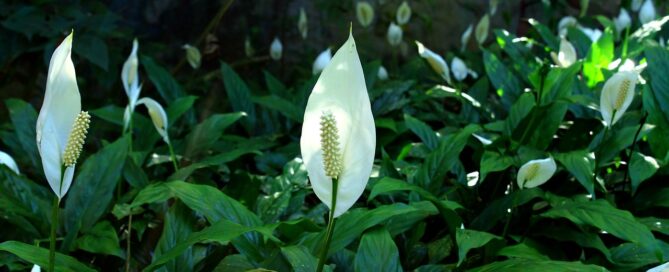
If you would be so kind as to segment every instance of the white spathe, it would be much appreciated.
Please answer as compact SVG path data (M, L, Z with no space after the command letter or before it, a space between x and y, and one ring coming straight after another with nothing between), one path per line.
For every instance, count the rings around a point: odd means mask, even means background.
M625 8L621 8L619 15L615 18L614 19L614 23L616 27L616 31L619 33L623 31L625 29L631 26L631 18L629 14Z
M375 14L374 10L372 6L369 2L365 1L359 1L356 5L356 14L359 24L364 27L368 27L373 21Z
M300 142L301 152L313 190L319 199L330 208L332 197L332 179L325 174L320 132L320 123L322 115L327 112L332 113L337 124L341 155L342 171L338 178L337 203L333 215L337 217L349 209L363 193L371 173L374 159L376 140L375 126L363 72L353 36L349 35L348 40L335 54L330 63L322 72L309 97L305 112Z
M546 182L552 177L556 170L556 164L553 158L550 157L545 159L532 160L526 163L518 170L517 179L517 183L520 189L527 188L532 188L541 185Z
M575 48L573 46L566 38L562 37L558 54L556 56L552 51L551 55L554 61L558 66L563 67L568 67L577 61L577 56Z
M396 46L400 44L402 40L403 34L403 32L401 28L393 22L391 22L388 28L387 33L387 39L388 43L392 46Z
M487 14L482 17L482 18L477 25L475 31L475 36L478 43L481 44L487 40L490 23L490 19L488 14Z
M278 37L275 37L275 38L271 44L270 49L270 56L272 59L277 61L281 59L283 47L281 42Z
M579 26L578 28L587 36L589 37L592 42L596 42L602 35L603 33L601 30L593 28L581 27Z
M558 35L561 36L566 36L568 32L568 28L571 27L575 27L579 25L578 22L575 17L569 16L565 16L559 21L558 26Z
M421 43L416 40L416 44L418 48L418 52L420 56L426 60L434 71L442 77L447 83L451 84L450 71L448 65L443 58L426 47Z
M647 272L664 272L669 271L669 262L668 262L666 263L665 263L647 270Z
M194 69L196 69L200 67L201 63L201 54L198 48L193 46L189 44L186 44L181 47L186 51L186 59L190 66Z
M147 109L151 119L156 129L159 134L167 144L170 144L168 133L167 134L168 128L168 122L167 115L163 107L156 101L147 97L139 99L137 105L145 105Z
M642 24L645 24L656 19L656 12L655 7L652 1L653 0L646 0L642 6L639 12L639 19Z
M401 5L398 8L396 12L396 20L399 25L403 25L407 23L410 19L412 14L412 11L407 1L403 1Z
M307 38L308 30L308 25L307 16L305 11L303 7L301 9L300 7L300 12L297 26L299 31L302 38L305 39Z
M76 75L71 56L73 34L71 32L55 50L50 60L44 99L36 124L36 138L38 150L41 156L44 173L51 188L59 199L63 198L71 185L75 168L74 165L66 167L63 172L63 159L69 136L76 118L81 111L81 99L76 80Z
M313 64L312 71L313 74L315 75L321 72L330 62L332 57L331 50L332 49L328 48L327 49L320 53L315 60Z
M463 51L466 49L467 45L469 42L471 35L473 31L473 26L471 23L463 33L461 37L461 50Z
M0 151L0 165L5 165L10 169L16 173L17 175L21 173L20 172L18 166L12 157L8 154L4 152Z
M637 81L638 73L634 71L619 71L606 81L603 87L600 99L600 111L606 126L610 127L620 119L632 102L635 94L635 88Z
M124 131L128 128L130 120L131 113L133 112L140 94L142 86L139 83L138 65L139 65L137 54L138 50L138 43L137 39L134 39L132 49L130 54L124 64L122 68L121 77L124 89L129 100L129 103L124 113Z
M385 67L381 65L379 68L377 75L377 78L382 81L387 80L389 76L387 71Z
M467 77L469 70L464 62L460 58L456 57L454 57L451 63L451 70L455 79L458 81L461 81Z

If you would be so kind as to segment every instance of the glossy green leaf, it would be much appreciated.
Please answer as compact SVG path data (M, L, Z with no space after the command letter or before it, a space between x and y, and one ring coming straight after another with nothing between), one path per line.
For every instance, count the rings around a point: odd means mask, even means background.
M551 260L535 260L529 259L517 258L496 262L470 270L471 272L516 271L543 271L566 272L580 271L583 272L597 272L608 271L604 268L596 265L588 265L578 262L555 261Z
M150 81L164 100L170 105L179 98L185 96L182 87L170 73L168 70L159 64L150 57L142 55L140 58L140 63L145 70Z
M281 97L274 95L267 95L269 96L252 97L251 100L255 103L260 105L268 109L275 110L280 113L294 121L301 123L303 119L304 115L304 109L295 105L290 101Z
M364 234L360 242L355 258L354 267L355 271L403 271L400 261L398 249L388 231L383 228L379 228L370 231Z
M483 50L483 57L486 74L495 88L497 90L503 92L502 99L505 106L510 106L522 93L521 84L517 77L502 63L496 55L488 51Z
M641 183L647 179L651 177L657 172L660 167L659 162L654 158L650 156L646 156L638 152L634 152L631 159L629 173L632 183L632 192L635 193Z
M647 73L650 78L649 80L652 92L655 98L658 102L658 106L660 111L656 113L663 114L665 120L669 120L669 103L665 103L669 100L669 79L666 75L666 71L669 71L669 51L665 48L658 46L649 45L644 52L644 54L648 63Z
M16 241L7 241L0 244L0 251L5 251L15 255L24 260L30 263L37 264L44 268L48 268L49 258L49 250L44 248L37 247ZM57 252L55 260L55 271L71 272L79 272L96 271L78 261L74 258Z
M405 113L404 120L406 125L413 133L417 135L430 150L434 150L437 146L439 140L435 132L425 123Z
M281 248L281 253L288 261L291 265L293 270L291 271L302 272L307 272L316 271L318 261L316 257L312 255L308 248L299 245L290 246Z
M68 234L65 242L62 247L65 249L71 249L73 239L79 231L86 232L111 208L111 202L117 183L121 177L128 151L128 147L130 142L128 137L124 137L106 146L102 150L86 159L81 165L67 196L64 212L65 224L65 229Z
M194 127L191 132L187 136L185 142L185 155L188 157L196 156L208 150L223 135L224 130L246 115L240 111L235 113L223 114L214 114L210 116L205 120Z
M480 166L479 180L478 184L484 183L483 182L489 173L502 171L505 170L513 165L513 158L497 153L498 152L485 151L482 156Z
M484 246L489 242L494 239L501 239L503 238L486 232L479 231L466 229L456 229L456 242L458 246L458 267L466 258L467 253L472 249L478 248Z
M594 153L589 152L586 150L579 150L566 153L554 154L555 158L573 175L586 190L589 194L594 195L594 185L593 176L595 160Z
M248 117L243 122L247 131L250 132L255 127L256 117L255 105L252 102L252 97L251 92L247 85L231 67L222 61L221 66L221 70L223 81L228 99L233 111L246 113Z
M76 243L78 248L88 252L116 256L120 258L125 258L125 252L121 249L119 240L116 231L109 221L101 221L94 226L77 239Z

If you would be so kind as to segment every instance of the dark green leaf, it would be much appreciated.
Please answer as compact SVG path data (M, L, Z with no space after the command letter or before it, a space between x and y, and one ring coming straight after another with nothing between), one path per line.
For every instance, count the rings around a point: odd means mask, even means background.
M256 97L252 97L251 100L256 103L266 108L275 110L279 112L294 121L302 123L304 112L302 108L295 105L290 101L278 96L274 95L270 95L268 96Z
M502 239L501 237L485 232L478 231L466 229L461 229L457 228L456 231L456 242L458 246L458 267L466 258L467 253L472 249L478 248L483 246L489 242L494 239Z
M489 173L502 171L513 165L513 158L497 153L498 152L485 151L482 156L480 166L480 175L479 179L478 184L481 184Z
M589 194L594 195L594 186L593 177L595 160L594 153L589 152L586 150L578 150L567 153L555 154L555 158L563 165L567 168L567 169L579 182L586 190Z
M309 249L303 246L297 245L285 247L281 247L281 252L291 265L293 270L297 272L309 272L316 271L317 265L317 259L310 253Z
M245 116L245 113L241 112L235 112L237 113L221 114L214 114L201 123L195 126L186 138L186 144L185 148L187 157L196 156L209 149L223 135L223 131L241 118Z
M6 251L17 256L22 259L30 263L36 264L44 268L48 268L49 258L49 250L47 249L34 246L15 241L7 241L0 244L0 251ZM89 271L94 272L95 270L90 268L84 264L78 262L75 258L56 252L55 269L57 271L70 272L68 271L77 272L84 272Z
M491 271L489 272L504 271L542 271L565 272L572 272L576 271L583 272L597 272L608 271L603 267L592 265L588 265L578 262L571 262L547 260L537 260L518 258L497 262L496 262L470 270L473 272L484 272Z
M635 193L641 183L655 174L660 167L658 161L654 158L650 156L646 156L638 152L634 152L631 159L629 173L632 183L632 193Z
M22 161L29 161L34 169L41 169L37 172L41 172L42 166L35 139L36 139L36 133L35 126L37 119L37 114L34 108L28 103L22 100L16 99L8 99L4 102L9 112L9 116L11 120L14 130L14 134L18 141L19 145L17 146L3 141L13 152L19 163Z
M417 135L430 150L433 150L437 147L439 139L437 137L435 132L425 123L405 113L404 120L406 125L413 133Z
M659 114L663 114L665 120L669 120L669 103L665 103L669 100L669 79L666 75L666 72L669 71L669 51L665 48L658 46L651 46L653 45L647 47L644 53L647 61L648 61L647 73L650 78L650 84L653 95L658 102L659 110L660 108Z
M221 62L221 70L223 81L225 87L228 100L232 107L233 111L246 113L248 117L243 121L247 132L251 132L255 126L256 118L255 107L252 102L251 97L252 97L251 92L247 85L231 67L228 64Z
M87 59L92 63L106 71L108 70L109 62L109 51L106 44L102 39L97 36L91 35L86 35L78 36L77 34L76 41L73 46L73 51Z
M125 258L125 252L121 249L118 237L113 227L109 221L101 221L95 225L83 235L77 239L77 247L85 251L96 253L116 256L120 258Z
M170 105L178 99L184 96L184 92L181 86L170 73L170 72L151 58L147 56L142 55L140 58L141 63L145 69L150 80L158 91L163 99Z
M403 271L399 258L399 254L398 249L388 231L384 228L378 228L366 233L362 238L355 257L355 261L354 265L355 271Z
M521 83L517 78L499 59L495 54L484 50L483 53L484 64L486 73L491 82L497 91L502 93L502 100L505 106L509 106L522 94Z

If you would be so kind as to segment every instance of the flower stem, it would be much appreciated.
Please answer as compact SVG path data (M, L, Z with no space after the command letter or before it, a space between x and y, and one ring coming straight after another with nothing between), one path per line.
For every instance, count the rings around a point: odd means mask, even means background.
M176 157L175 153L171 144L171 143L168 142L168 144L171 160L172 161L175 172L179 170L179 168L177 164Z
M332 238L336 221L336 218L334 218L334 213L336 206L337 195L338 187L338 182L336 178L333 178L332 181L333 185L332 202L331 208L329 213L329 217L328 224L326 232L324 239L323 247L321 248L321 252L317 269L317 272L322 272L328 253L329 248Z
M126 254L126 272L129 272L130 270L131 250L131 241L132 221L132 213L130 213L128 221L128 232L126 249L127 253Z
M647 114L646 112L640 121L639 127L637 130L633 139L632 146L628 154L628 159L625 171L623 186L627 185L629 180L629 173L630 165L634 150L635 150L637 140L640 133L640 132L645 124L647 119L648 113ZM632 189L631 186L631 182L630 185L630 194Z
M513 181L510 182L509 195L512 199L512 205L510 209L511 209L509 213L508 218L505 224L503 231L502 237L505 237L507 234L508 229L510 225L510 222L512 218L516 203L516 197L513 191L514 186Z
M52 207L52 214L50 238L49 264L49 268L48 271L55 272L55 260L56 240L56 233L58 222L58 212L60 199L55 195Z

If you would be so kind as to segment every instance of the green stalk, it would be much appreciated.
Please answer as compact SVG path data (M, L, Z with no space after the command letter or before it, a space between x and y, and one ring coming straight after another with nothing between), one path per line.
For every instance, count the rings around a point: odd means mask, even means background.
M324 239L323 247L321 248L321 252L317 269L317 272L322 272L328 253L329 248L332 238L336 221L336 218L334 218L334 212L336 207L336 203L338 187L338 182L336 178L332 178L333 186L333 191L331 203L332 203L329 215L328 225Z
M628 159L625 171L623 186L627 185L629 180L629 172L631 160L633 153L635 149L637 140L640 133L640 132L645 124L648 116L648 112L647 114L646 112L640 121L639 127L637 130L633 139L632 146L628 154ZM631 182L629 183L630 189L630 195L632 190L631 186Z
M515 209L516 201L516 197L514 194L513 190L514 186L513 181L511 181L509 191L509 196L513 197L512 201L511 212L510 210L509 215L504 227L502 237L505 237L507 234L508 229ZM524 184L526 181L523 182L523 183Z
M171 144L171 143L168 142L168 144L171 160L172 161L175 172L179 170L179 168L177 164L175 153Z
M49 267L48 271L55 272L55 263L56 233L58 222L58 211L60 199L55 195L52 207L52 217L50 237L50 241L49 262Z

